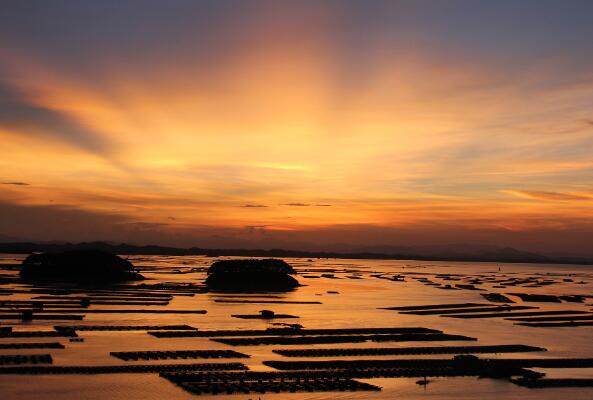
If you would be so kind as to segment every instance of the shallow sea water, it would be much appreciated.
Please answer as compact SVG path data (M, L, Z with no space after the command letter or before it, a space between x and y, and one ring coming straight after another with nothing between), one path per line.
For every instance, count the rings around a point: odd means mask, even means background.
M63 338L0 339L0 343L58 341L66 345L65 349L0 350L0 354L51 354L55 366L114 365L134 364L109 356L112 351L231 349L250 355L250 359L137 361L142 364L197 363L239 361L256 371L274 370L261 364L266 360L321 360L325 358L289 358L273 353L272 349L391 347L523 344L548 348L544 353L479 354L479 357L526 358L545 357L593 357L593 327L537 328L516 325L504 318L476 319L445 318L438 315L409 315L379 308L398 306L472 302L496 305L482 298L481 293L535 293L559 295L593 295L593 267L572 265L438 262L400 260L284 259L298 270L297 278L304 286L288 293L274 293L262 297L242 296L238 298L298 301L319 301L323 304L268 304L216 303L214 299L229 298L213 293L197 293L193 296L175 296L168 306L108 306L92 305L91 308L133 309L137 308L207 310L207 314L87 314L83 321L0 321L3 326L13 326L14 330L51 330L56 325L162 325L187 324L201 329L266 329L273 322L299 323L306 328L415 327L440 329L447 333L477 337L477 342L414 342L356 343L290 346L284 345L249 346L230 346L203 338L156 338L143 331L82 331L78 333L84 342L71 342ZM432 383L425 387L416 384L417 378L386 378L361 380L382 387L380 392L294 393L194 396L154 373L136 374L123 373L88 375L0 375L0 391L2 399L115 399L119 400L186 399L395 399L555 399L568 396L572 399L593 399L593 388L526 389L504 380L465 378L431 378ZM147 284L163 282L178 284L202 282L206 275L204 271L215 259L207 257L129 256L148 279ZM553 284L537 287L511 286L493 289L496 283L485 282L476 286L485 290L446 290L426 285L415 279L424 277L442 284L467 283L447 280L435 274L447 274L456 279L499 277L529 278L553 281ZM254 314L268 308L278 313L298 315L298 319L266 321L233 318L230 314ZM592 311L593 297L582 303L525 303L546 310L569 310ZM540 370L550 377L578 377L593 378L593 368ZM17 273L15 266L24 256L0 254L0 276L12 277ZM359 359L428 358L432 356L361 356L331 358L340 360ZM0 300L27 300L39 294L24 293L0 294ZM0 285L0 289L25 289L29 287L9 281ZM405 276L405 283L380 278L376 275L391 276L398 274ZM434 358L449 358L453 355L438 355ZM511 297L521 306L521 299ZM320 276L328 273L334 278Z

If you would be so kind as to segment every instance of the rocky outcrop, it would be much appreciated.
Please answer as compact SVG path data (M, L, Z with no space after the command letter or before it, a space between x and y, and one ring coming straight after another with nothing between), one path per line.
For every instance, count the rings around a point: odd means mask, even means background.
M288 291L300 286L299 282L291 275L296 274L295 270L283 260L275 259L234 259L232 260L224 260L218 261L212 264L208 271L208 276L205 283L211 290L230 291Z
M144 279L142 275L135 271L132 263L116 255L106 252L94 250L81 250L57 253L30 254L23 262L20 273L21 278L26 281L42 281L65 282L92 284L114 283Z

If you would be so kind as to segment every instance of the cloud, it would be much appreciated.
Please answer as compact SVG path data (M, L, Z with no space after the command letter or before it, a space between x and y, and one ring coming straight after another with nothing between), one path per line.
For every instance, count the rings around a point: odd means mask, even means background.
M245 226L245 231L249 234L256 234L254 233L260 234L264 234L264 235L268 233L267 231L268 225L249 225Z
M325 204L321 203L315 204L306 203L294 202L292 203L287 203L281 204L282 206L299 207L308 207L312 206L319 207L329 207L333 205L329 204Z
M75 242L103 240L113 242L153 244L173 244L187 246L193 245L195 236L189 238L186 232L175 232L171 230L169 225L147 221L139 221L120 213L85 210L74 206L56 205L21 205L0 201L0 232L4 235L20 238L29 241L42 241L61 240Z
M25 182L15 181L13 182L3 182L0 184L6 185L23 186L30 186L30 184Z
M130 221L128 217L120 214L99 213L66 206L44 205L35 206L29 205L22 205L0 202L0 231L15 236L35 240L54 240L58 238L65 240L85 241L100 238L114 238L123 233L117 227Z
M558 192L544 191L535 191L513 190L504 191L518 197L538 200L555 201L574 201L593 200L593 197L585 195L579 194Z
M142 230L142 231L147 230L152 230L167 226L167 225L162 223L148 222L131 222L126 224L133 229Z
M0 129L19 135L30 135L47 138L51 138L96 154L105 156L111 152L111 145L100 134L81 124L66 114L34 103L23 93L4 82L0 82Z
M246 204L240 207L247 208L267 208L268 206L260 204Z

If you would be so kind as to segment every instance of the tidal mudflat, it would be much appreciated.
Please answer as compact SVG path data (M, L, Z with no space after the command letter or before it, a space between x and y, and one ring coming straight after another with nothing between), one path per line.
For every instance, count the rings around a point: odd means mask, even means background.
M286 292L213 292L204 284L209 266L218 259L206 257L138 256L128 257L146 280L101 287L21 282L17 273L24 255L0 255L0 392L7 399L193 399L198 398L267 399L419 399L428 396L437 399L555 399L562 396L574 399L593 399L593 267L574 265L469 263L379 260L285 259L297 272L294 278L302 285Z

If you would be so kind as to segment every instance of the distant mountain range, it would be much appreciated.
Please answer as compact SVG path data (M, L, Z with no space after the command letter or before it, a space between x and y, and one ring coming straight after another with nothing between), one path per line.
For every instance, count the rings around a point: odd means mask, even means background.
M205 249L196 247L184 248L149 245L144 246L103 242L66 243L62 242L43 243L27 242L6 242L0 244L0 253L11 253L26 254L34 252L49 252L88 249L99 249L117 254L144 255L192 255L225 256L276 257L331 258L376 259L409 259L435 261L460 261L532 263L579 264L593 264L593 259L576 257L560 256L546 256L530 252L521 251L513 248L482 245L458 244L435 246L404 247L390 246L361 247L342 252L320 252L280 249Z
M22 242L23 240L23 239L5 235L1 234L0 235L0 243L11 242Z
M457 258L472 257L490 259L497 259L501 258L508 259L536 259L540 260L547 259L547 257L539 254L523 251L508 247L501 247L490 245L486 245L462 244L456 244L424 246L371 246L354 248L354 252L358 252L382 254L412 254L427 257L436 257Z

